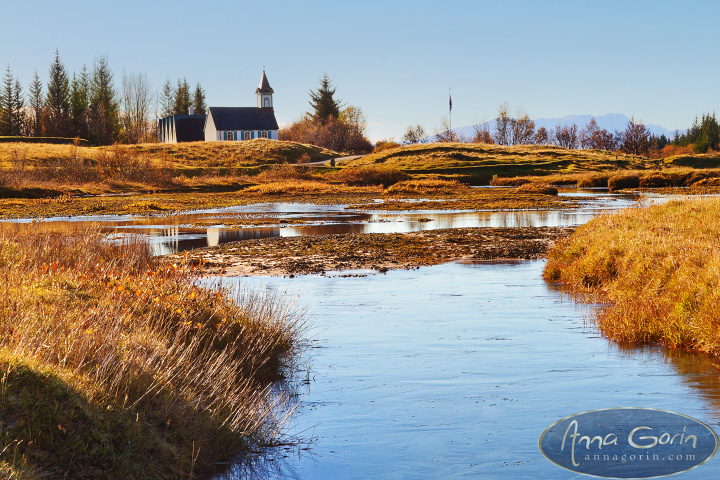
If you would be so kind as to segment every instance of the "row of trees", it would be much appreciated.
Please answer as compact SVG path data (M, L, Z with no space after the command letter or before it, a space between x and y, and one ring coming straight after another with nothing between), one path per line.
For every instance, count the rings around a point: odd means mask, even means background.
M280 130L279 135L280 140L292 141L312 144L340 152L368 152L372 150L372 143L366 138L367 120L361 109L352 105L344 106L341 100L334 98L336 90L326 73L320 81L319 89L309 91L311 112L306 113L303 117Z
M146 73L122 73L119 90L115 88L114 75L105 56L96 58L90 71L85 65L70 77L56 49L55 57L49 69L47 85L43 85L36 71L26 96L19 80L8 66L0 88L0 136L66 137L87 139L94 144L111 144L116 142L135 143L154 140L156 130L155 115L187 114L190 105L194 105L196 113L206 113L205 92L201 85L197 84L191 98L191 90L186 79L178 80L174 88L168 78L159 98L160 103L156 111L156 95Z
M162 88L159 99L159 114L160 118L172 115L185 115L189 114L191 105L195 115L202 115L207 114L206 93L200 83L197 83L191 97L191 91L190 86L186 78L178 79L174 87L170 79L171 78L167 78Z
M710 115L709 113L703 115L700 120L696 117L694 122L690 129L683 134L676 132L671 144L675 146L687 147L692 146L694 152L699 153L705 153L711 150L720 151L720 126L716 118L715 114Z
M610 151L620 150L633 155L647 155L653 141L658 142L657 137L652 137L645 125L631 117L624 131L611 132L600 128L594 118L581 128L574 124L568 125L558 124L554 130L543 127L536 128L535 123L528 114L519 109L515 116L511 115L508 103L503 103L499 108L494 130L490 129L487 123L475 125L475 135L471 138L464 138L448 128L447 122L443 120L443 128L432 137L435 142L468 142L494 144L509 146L516 145L553 145L573 149L594 149ZM402 141L407 144L423 142L429 140L422 126L417 125L408 127Z

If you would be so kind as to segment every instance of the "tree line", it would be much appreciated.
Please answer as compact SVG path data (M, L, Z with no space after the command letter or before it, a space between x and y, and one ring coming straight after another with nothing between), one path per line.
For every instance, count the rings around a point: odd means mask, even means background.
M664 157L679 153L704 153L710 150L720 150L720 131L715 115L705 114L700 120L696 119L692 127L685 133L676 132L672 141L664 135L654 136L643 123L631 116L624 130L611 132L606 129L600 129L594 117L583 127L559 124L553 129L537 128L530 116L521 109L513 116L507 103L503 103L499 108L495 123L495 129L491 131L487 123L474 125L475 135L471 138L465 138L450 129L446 120L442 121L442 129L433 135L433 140L440 142L467 142L493 144L509 146L516 145L553 145L573 149L593 149L609 151L621 151L628 154L655 157ZM421 124L408 127L402 139L405 144L427 142L429 138Z
M49 67L47 84L43 84L36 70L26 95L19 80L8 65L0 87L0 136L57 137L85 139L96 145L155 141L157 125L153 118L158 115L187 114L191 104L195 107L195 113L206 113L205 92L199 82L192 93L186 79L178 80L175 87L168 77L158 98L145 73L122 73L119 88L115 87L114 74L105 56L96 58L90 70L84 64L81 70L70 76L56 49L54 60Z

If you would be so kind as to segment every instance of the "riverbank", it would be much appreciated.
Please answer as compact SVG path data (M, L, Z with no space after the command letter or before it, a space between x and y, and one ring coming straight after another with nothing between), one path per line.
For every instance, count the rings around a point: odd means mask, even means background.
M531 191L520 189L477 189L458 184L445 190L423 191L400 191L380 186L352 186L300 179L290 179L238 187L236 191L217 192L145 193L93 196L72 196L66 195L50 198L0 198L0 218L8 219L64 217L90 215L166 215L189 211L265 203L305 203L343 205L352 205L354 209L391 210L416 210L421 209L444 210L476 210L572 208L576 203L573 199L557 197L557 191Z
M720 356L720 325L717 320L720 315L720 245L717 240L720 229L720 198L668 202L664 205L640 209L628 209L614 215L599 217L582 226L570 237L559 242L550 254L544 274L546 279L569 285L580 298L610 302L609 306L600 310L596 318L600 330L609 338L622 342L661 344L672 349L685 349Z
M543 258L556 241L567 236L574 230L570 227L526 227L522 228L472 228L433 230L408 233L315 235L311 237L277 237L228 243L217 247L202 248L165 257L166 263L184 260L197 266L205 274L230 276L249 275L288 275L315 274L341 270L370 269L383 272L393 269L408 269L460 260L471 261L530 259Z
M0 275L3 279L0 312L0 475L9 478L194 478L222 471L239 453L275 442L287 410L282 394L272 394L267 387L282 377L297 353L302 318L297 309L277 298L244 293L236 303L228 291L199 288L193 269L180 263L168 265L151 256L147 245L109 246L97 232L87 231L61 235L38 231L24 234L0 234Z

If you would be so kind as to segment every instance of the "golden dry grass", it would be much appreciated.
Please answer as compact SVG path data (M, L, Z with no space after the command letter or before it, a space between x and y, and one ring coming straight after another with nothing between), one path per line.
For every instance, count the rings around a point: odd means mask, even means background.
M318 195L341 194L356 194L381 193L381 189L377 187L352 187L344 185L332 184L311 180L288 180L284 181L269 182L251 186L242 191L244 194L257 195Z
M0 276L3 280L0 317L0 440L9 448L0 453L0 469L31 478L45 476L75 478L191 478L217 471L219 462L229 461L241 451L273 440L285 412L281 398L270 394L267 385L282 374L282 367L295 351L299 327L297 310L279 299L249 294L234 302L226 290L211 290L198 286L186 264L165 265L150 256L146 245L109 246L96 231L83 231L64 236L33 229L21 234L4 228L0 233Z
M720 356L720 242L720 198L674 201L662 206L629 209L615 215L599 217L581 227L568 239L560 242L550 254L544 275L548 280L561 282L571 286L575 292L594 294L592 298L610 301L611 305L597 313L597 324L606 336L619 341L659 343L668 347L694 350Z
M412 175L454 175L465 183L486 184L491 181L496 185L519 185L510 180L514 177L533 177L544 176L551 177L541 182L556 184L576 183L584 178L588 179L600 173L604 174L625 170L661 170L680 167L707 168L720 167L720 156L716 154L698 155L684 155L653 160L628 155L618 152L609 152L597 150L574 150L552 146L529 145L508 147L496 145L459 143L455 144L416 144L386 151L374 152L366 156L351 161L346 165L353 167L368 165L381 165L399 169ZM508 183L502 183L506 177Z
M425 179L410 180L404 181L393 185L386 189L386 194L391 196L404 195L419 195L448 194L461 193L467 195L473 191L468 186L455 180L448 180L433 178L423 178Z
M389 166L414 174L454 174L475 177L486 182L496 175L500 177L507 177L523 175L539 175L622 168L645 168L658 162L609 152L593 150L574 150L551 146L528 145L511 147L485 144L442 143L440 144L417 144L371 154L348 163L349 166L359 166L372 164Z

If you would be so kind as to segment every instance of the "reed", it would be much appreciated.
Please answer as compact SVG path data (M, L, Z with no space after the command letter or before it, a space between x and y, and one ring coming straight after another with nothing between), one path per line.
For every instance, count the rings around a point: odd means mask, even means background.
M116 478L191 478L216 472L220 462L227 462L241 452L275 441L288 410L284 396L270 390L272 382L281 378L297 349L302 317L297 308L282 299L249 293L234 299L231 291L200 287L189 264L164 264L150 255L147 245L132 243L116 246L107 244L96 230L67 234L42 233L34 229L22 234L3 229L0 233L0 276L3 280L0 323L0 441L9 447L0 453L0 467L19 477Z
M551 252L544 273L546 279L569 285L575 293L588 300L609 301L611 306L600 309L596 317L597 325L608 338L625 342L641 342L661 344L668 347L698 351L713 355L720 355L720 260L720 245L717 240L720 230L720 199L689 199L682 201L673 201L661 206L628 209L618 214L600 217L579 228L570 238L559 242Z

